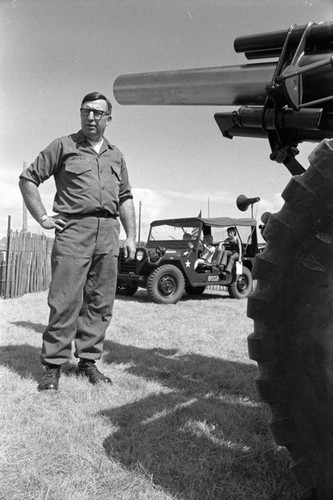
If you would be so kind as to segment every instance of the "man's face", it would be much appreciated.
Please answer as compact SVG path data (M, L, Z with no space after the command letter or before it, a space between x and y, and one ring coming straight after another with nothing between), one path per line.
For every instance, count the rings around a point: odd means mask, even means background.
M106 101L102 99L97 100L85 102L81 107L81 126L83 132L86 137L90 140L95 142L100 140L103 136L106 127L111 120L111 116L107 114L107 105ZM82 112L84 109L100 111L104 113L101 117L95 117L92 111L86 116L84 115L85 111Z

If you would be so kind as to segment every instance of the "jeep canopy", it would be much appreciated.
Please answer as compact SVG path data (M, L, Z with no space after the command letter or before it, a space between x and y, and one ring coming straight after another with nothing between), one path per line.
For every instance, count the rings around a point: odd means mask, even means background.
M211 227L217 227L240 226L256 226L257 222L255 218L235 218L225 217L209 218L193 217L191 218L185 218L169 219L157 220L152 222L151 226L165 225L174 226L198 226L203 225Z

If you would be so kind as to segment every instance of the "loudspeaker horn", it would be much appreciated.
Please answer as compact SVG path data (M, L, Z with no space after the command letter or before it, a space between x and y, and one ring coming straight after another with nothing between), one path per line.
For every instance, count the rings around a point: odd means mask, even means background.
M246 211L249 207L250 206L260 201L260 198L258 197L253 198L249 198L244 195L239 195L237 198L236 202L237 208L241 211Z

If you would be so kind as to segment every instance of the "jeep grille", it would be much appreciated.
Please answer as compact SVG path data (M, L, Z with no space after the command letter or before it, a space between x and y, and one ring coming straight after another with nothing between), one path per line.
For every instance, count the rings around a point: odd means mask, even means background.
M127 274L131 272L135 273L136 271L136 260L128 261L125 260L123 251L121 250L120 252L118 264L118 269L119 273L123 273Z

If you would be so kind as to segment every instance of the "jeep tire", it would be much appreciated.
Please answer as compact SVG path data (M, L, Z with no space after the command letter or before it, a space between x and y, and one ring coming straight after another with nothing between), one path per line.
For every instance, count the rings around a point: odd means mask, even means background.
M253 282L252 275L249 269L244 266L243 265L242 274L236 276L236 279L230 284L228 288L228 292L231 298L240 299L248 297L253 288Z
M185 280L182 273L176 266L169 264L165 264L152 271L148 277L147 284L147 290L150 300L156 303L171 304L177 303L182 297L185 291Z

